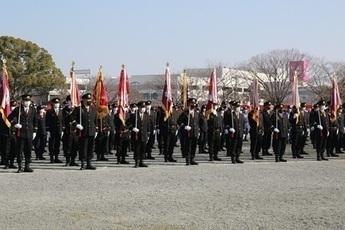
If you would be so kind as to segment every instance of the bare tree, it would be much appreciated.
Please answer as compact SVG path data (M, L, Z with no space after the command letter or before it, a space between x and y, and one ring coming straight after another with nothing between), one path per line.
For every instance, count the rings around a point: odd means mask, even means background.
M302 53L295 49L289 49L291 50L284 49L286 50L274 50L270 52L252 57L248 61L241 65L241 68L248 71L258 73L258 80L263 88L262 94L260 96L266 100L270 100L272 103L282 103L285 98L291 93L291 83L289 75L289 65L290 61L299 61L308 60L311 58L306 54Z

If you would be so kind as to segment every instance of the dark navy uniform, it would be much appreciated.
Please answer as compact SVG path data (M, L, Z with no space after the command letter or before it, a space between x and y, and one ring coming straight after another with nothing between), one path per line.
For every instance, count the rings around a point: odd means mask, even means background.
M24 106L24 104L29 103L31 99L31 95L22 95L23 104L18 107L14 109L8 117L9 120L16 129L17 141L17 152L18 172L23 172L22 168L23 152L25 157L25 163L24 172L31 172L33 171L30 167L31 160L32 142L37 132L37 114L36 110L33 106L27 105L29 106ZM15 121L18 121L18 123L14 124Z
M209 117L207 121L208 140L209 152L209 160L211 161L215 160L217 161L221 161L222 159L218 157L218 154L220 142L220 136L222 132L222 121L220 115L216 111L213 113L209 114Z
M181 127L180 132L181 130L181 134L180 138L181 145L182 155L186 157L186 165L197 165L197 162L194 160L199 133L200 128L199 127L199 114L195 109L196 99L191 97L188 101L190 108L181 113L181 114L178 119L177 122Z
M135 167L148 167L146 166L148 165L144 164L143 159L145 158L146 146L150 132L150 123L149 119L148 114L142 111L145 107L145 102L140 102L137 104L140 111L135 111L126 122L126 124L132 132L131 133L131 137L133 142L134 152Z
M306 134L307 130L307 123L305 113L302 108L304 108L304 102L303 104L302 102L300 111L297 111L297 109L294 105L294 107L290 114L289 121L290 119L291 129L291 141L292 139L291 146L292 154L293 158L302 158L304 157L300 155L303 149L304 144L304 135Z
M286 160L282 158L285 153L290 125L289 123L289 119L287 114L282 112L283 105L280 104L275 106L275 110L274 115L273 113L271 117L271 121L273 132L273 148L276 162L286 162Z
M75 110L66 106L62 111L63 115L63 136L62 138L64 155L66 159L66 166L79 166L75 161L75 160L76 159L78 152L79 147L76 124L77 126L76 116L73 112Z
M258 155L261 150L262 141L264 129L263 124L264 124L263 120L263 116L261 112L259 111L254 111L252 110L248 115L248 119L250 127L249 134L250 132L250 151L252 160L257 159L261 159L263 158ZM258 117L253 117L256 116Z
M107 151L107 143L109 128L109 115L104 116L106 117L100 118L99 116L98 121L98 133L95 139L95 148L98 162L99 161L108 161L108 159L104 156Z
M43 154L44 154L47 141L46 122L46 116L45 107L43 106L38 106L37 111L38 115L37 116L38 124L38 128L36 137L33 142L36 156L36 160L45 160L44 156L43 158Z
M74 109L74 116L76 117L77 125L77 130L78 128L77 134L79 138L79 148L80 146L79 154L79 158L81 162L81 169L84 169L84 162L87 161L86 169L95 169L95 167L91 165L91 160L93 159L94 149L94 140L98 129L97 125L98 117L96 108L93 106L91 104L92 97L90 93L87 93L82 96L83 101L82 105ZM81 125L82 129L79 129ZM79 116L81 112L81 117Z
M152 110L151 107L151 101L147 101L146 100L145 105L148 106L145 113L147 113L149 119L150 129L151 132L150 133L146 147L146 159L150 159L153 160L156 158L152 157L152 148L154 148L155 137L156 127L156 115L152 107Z
M265 102L264 104L265 108L261 111L263 119L264 132L263 136L262 145L262 155L273 155L268 152L268 151L271 145L272 132L271 127L272 126L271 121L271 115L269 111L271 104L270 102Z
M176 161L173 157L174 146L175 146L176 141L176 137L178 129L177 125L178 113L174 108L172 112L169 117L165 120L164 121L165 113L162 108L160 112L159 123L159 132L162 138L163 142L163 147L164 161L167 162L176 162Z
M49 140L50 163L62 163L62 162L59 158L60 148L60 144L62 136L63 124L62 125L63 120L63 116L62 112L59 107L59 102L60 102L59 98L55 98L50 101L57 107L52 107L54 108L48 110L46 114L46 127L47 133Z
M115 134L116 144L116 148L117 164L129 164L129 163L126 159L127 151L130 144L131 134L130 130L129 129L126 124L126 120L128 119L130 114L126 112L125 111L123 119L124 120L120 119L119 111L114 117L115 129L116 133Z

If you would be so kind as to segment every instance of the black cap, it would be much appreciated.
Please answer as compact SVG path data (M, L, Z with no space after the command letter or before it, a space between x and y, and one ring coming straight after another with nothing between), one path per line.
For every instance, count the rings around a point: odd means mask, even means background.
M326 105L326 104L325 100L321 100L317 103L320 107L322 105Z
M226 99L224 99L221 104L224 105L228 104L228 100Z
M282 109L284 107L283 104L278 104L274 106L274 109Z
M151 103L151 100L149 100L145 102L145 105L151 105L152 101Z
M137 107L137 104L135 103L131 103L130 106L132 108Z
M187 103L196 104L196 99L194 98L189 98L187 101Z
M273 104L269 101L266 101L264 104L264 106L271 106Z
M83 95L82 98L83 99L87 99L85 100L89 99L92 99L92 97L91 93L87 93Z
M138 108L139 107L143 107L147 105L146 104L145 101L141 101L137 103Z
M31 98L32 96L28 94L23 94L25 95L21 95L22 100L25 101L31 101Z
M51 99L51 102L57 104L55 103L60 103L60 99L58 98L55 98Z
M37 111L41 110L46 108L46 106L44 105L38 105L37 107Z
M300 102L300 107L306 107L306 102L302 102L301 104Z
M236 101L231 101L228 103L232 106L234 106L235 102Z
M10 106L15 107L13 106L17 106L17 102L15 101L10 101Z
M72 96L68 95L65 100L67 101L71 101L71 97Z
M233 106L238 107L240 107L241 104L240 101L234 101Z

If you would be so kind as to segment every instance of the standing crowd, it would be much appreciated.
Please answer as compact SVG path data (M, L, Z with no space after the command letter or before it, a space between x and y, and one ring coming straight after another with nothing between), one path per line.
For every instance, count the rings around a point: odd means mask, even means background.
M250 136L250 151L252 160L261 160L265 156L275 154L275 162L286 162L285 154L287 146L291 144L292 158L303 158L307 138L311 139L318 161L325 160L329 157L338 157L337 153L342 153L344 134L344 115L341 105L335 114L331 113L325 101L321 100L308 112L305 103L285 109L283 105L279 104L274 106L269 102L265 102L261 110L252 109L250 112L248 107L241 107L240 102L236 101L229 102L225 100L220 104L214 103L211 111L206 111L206 105L199 107L195 98L188 98L186 110L175 104L171 112L167 112L161 107L153 107L150 101L142 101L130 104L122 115L116 104L109 105L110 111L108 115L99 118L97 109L92 105L92 95L88 93L83 95L81 105L75 108L71 106L71 100L69 96L63 101L58 98L54 98L45 106L34 106L31 100L31 95L21 95L21 102L11 101L11 113L7 118L12 126L8 127L4 119L0 119L1 164L5 165L5 169L10 168L17 168L19 172L32 172L31 162L33 150L37 160L45 160L44 153L48 150L50 163L63 163L67 166L79 166L81 170L87 169L92 170L97 169L91 164L95 153L98 161L108 161L105 155L111 154L116 149L117 164L130 164L126 159L132 150L135 167L147 167L144 160L155 160L152 154L156 140L158 144L159 154L164 155L164 162L177 162L174 158L174 149L179 147L187 165L198 165L195 159L196 149L201 153L209 153L209 161L221 161L219 151L225 151L233 164L242 164L241 156L243 143ZM63 152L64 159L59 155ZM273 154L268 151L273 148Z

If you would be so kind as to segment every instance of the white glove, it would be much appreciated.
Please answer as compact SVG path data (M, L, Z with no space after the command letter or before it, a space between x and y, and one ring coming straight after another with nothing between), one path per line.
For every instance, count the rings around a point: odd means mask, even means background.
M160 133L160 129L157 129L156 131L159 136Z
M63 137L64 132L61 132L61 140Z
M296 112L293 116L294 119L296 119L298 115Z
M107 134L108 138L110 135L110 131L108 131Z
M225 129L224 132L226 135L230 133L229 132L228 129Z
M83 126L79 124L77 124L76 127L77 129L82 130L83 130Z
M185 128L184 129L188 131L192 130L191 129L191 127L189 126L185 126Z
M179 135L178 134L178 130L176 130L175 136Z
M230 128L229 130L231 133L235 133L235 129L234 128Z
M327 133L327 138L329 135L329 130Z
M35 131L33 134L33 138L31 139L35 139L36 135Z
M307 132L307 134L310 134L310 129L308 127Z
M22 125L18 123L14 125L15 128L20 129L22 128Z
M139 129L137 128L133 128L132 131L136 133L140 132L139 131Z
M314 131L315 129L315 127L313 125L310 129L310 131Z
M345 126L343 132L344 134L345 132Z
M51 137L51 135L50 131L47 131L47 139L50 139Z
M305 133L305 132L303 130L302 135L303 137Z
M336 133L338 136L339 130L339 129L337 129Z
M275 127L273 131L277 133L281 132L280 131L280 130L276 128Z
M317 128L321 130L323 130L323 127L320 125L318 125Z
M97 137L98 133L99 132L95 132L95 137Z
M157 134L156 133L156 130L153 130L153 135Z

